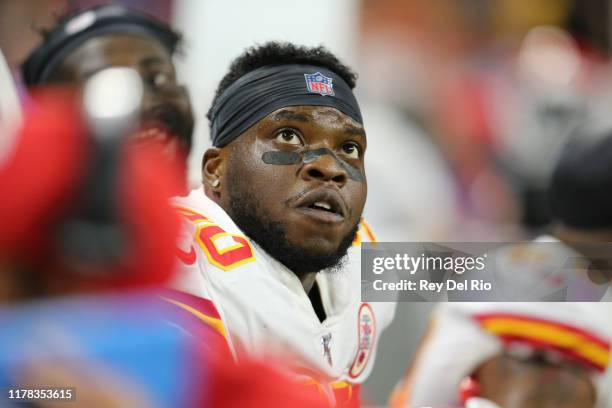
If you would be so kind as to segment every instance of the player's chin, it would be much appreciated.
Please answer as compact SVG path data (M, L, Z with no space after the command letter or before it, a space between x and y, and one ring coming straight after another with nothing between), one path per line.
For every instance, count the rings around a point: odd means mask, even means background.
M301 255L309 259L325 259L333 257L337 254L340 246L333 243L320 240L305 240L294 242L296 241L289 240L289 243L296 249L298 249Z
M288 219L285 225L285 230L288 236L291 240L303 243L308 242L317 242L326 243L325 247L327 247L339 244L343 237L348 231L346 219L339 222L331 222L327 223L321 222L315 217L312 217L308 214L300 214L300 211L296 211L296 214Z
M301 220L287 223L285 230L288 241L302 248L306 251L313 254L326 255L336 252L347 235L351 233L352 227L348 222L337 224L319 224Z

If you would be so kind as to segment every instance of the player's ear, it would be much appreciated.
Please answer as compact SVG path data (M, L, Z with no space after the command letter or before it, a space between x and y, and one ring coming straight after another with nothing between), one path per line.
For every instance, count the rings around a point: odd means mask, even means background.
M219 195L222 170L224 163L223 157L219 148L211 147L205 152L202 163L202 178L203 184L208 195L209 192L218 197Z

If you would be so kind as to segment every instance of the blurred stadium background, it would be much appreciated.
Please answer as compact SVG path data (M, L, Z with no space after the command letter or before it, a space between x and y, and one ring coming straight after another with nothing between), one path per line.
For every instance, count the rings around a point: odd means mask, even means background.
M549 216L543 195L550 170L560 147L577 123L587 118L606 121L612 101L612 68L607 59L612 43L612 6L610 0L434 0L317 0L303 1L271 0L135 0L119 2L146 11L168 21L185 35L186 45L180 61L181 76L188 86L196 112L196 133L190 163L190 184L198 185L201 154L209 146L206 114L217 84L232 59L248 46L268 40L285 40L306 45L324 44L356 69L360 76L357 88L368 134L367 167L370 191L365 215L382 241L507 241L531 238L548 228ZM413 355L432 307L428 304L400 304L394 326L384 334L374 373L367 385L367 396L376 403L384 403ZM53 25L54 18L68 6L65 0L4 0L0 2L0 46L17 78L19 65L40 39L36 30ZM109 2L80 0L74 4L88 6Z

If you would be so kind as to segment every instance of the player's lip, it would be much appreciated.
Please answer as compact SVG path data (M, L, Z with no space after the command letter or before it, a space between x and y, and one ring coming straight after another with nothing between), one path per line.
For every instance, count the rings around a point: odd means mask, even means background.
M347 214L347 208L339 193L333 189L327 188L317 188L308 192L299 198L295 205L296 209L305 214L318 219L323 222L340 222L344 220Z

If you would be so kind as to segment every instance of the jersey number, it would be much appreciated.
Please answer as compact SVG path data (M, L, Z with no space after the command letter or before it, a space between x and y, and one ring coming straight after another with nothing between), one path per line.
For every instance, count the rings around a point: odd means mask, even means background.
M226 232L219 226L206 217L191 210L183 208L178 208L179 212L186 218L195 224L197 228L195 236L198 243L205 253L209 261L214 265L226 271L255 260L254 252L248 240L243 236Z

